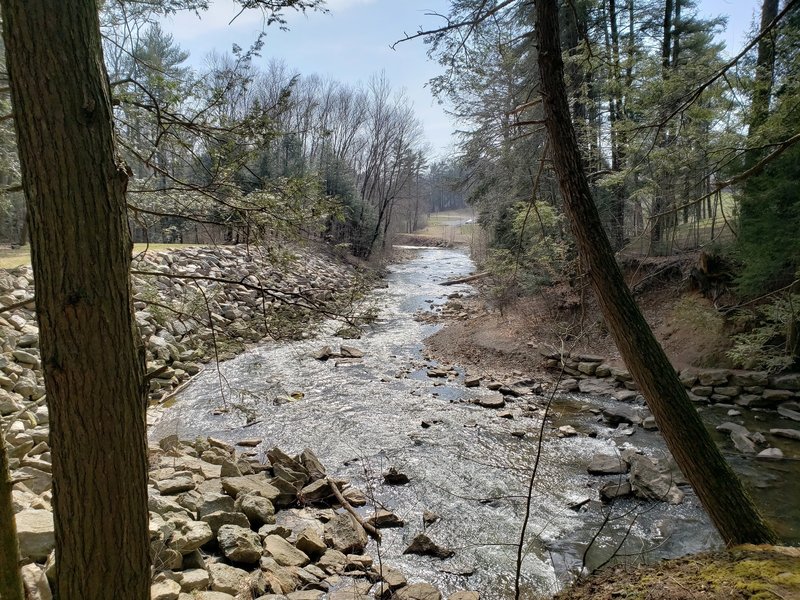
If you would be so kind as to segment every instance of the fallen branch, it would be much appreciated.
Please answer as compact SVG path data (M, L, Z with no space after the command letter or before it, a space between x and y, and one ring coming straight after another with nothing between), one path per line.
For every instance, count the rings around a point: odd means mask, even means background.
M470 282L479 279L489 276L491 273L487 271L473 275L445 281L440 283L440 285L447 286Z
M381 534L375 527L366 522L363 518L352 506L346 499L332 479L326 477L326 481L331 488L338 501L356 520L372 538L379 542L381 541Z
M35 297L29 298L8 306L0 308L0 313L6 312L20 308L28 307L32 307L35 303Z

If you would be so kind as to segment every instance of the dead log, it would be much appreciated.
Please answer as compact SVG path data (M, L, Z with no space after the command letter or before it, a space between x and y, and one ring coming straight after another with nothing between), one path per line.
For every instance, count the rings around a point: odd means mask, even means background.
M487 271L465 277L454 279L448 280L440 283L440 285L447 286L470 282L479 279L489 276L491 273Z

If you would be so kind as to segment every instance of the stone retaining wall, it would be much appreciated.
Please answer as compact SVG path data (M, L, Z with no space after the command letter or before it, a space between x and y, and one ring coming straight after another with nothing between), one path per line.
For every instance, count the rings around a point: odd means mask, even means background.
M777 408L783 403L800 399L800 373L789 373L774 375L761 371L750 371L722 369L685 368L678 373L681 381L687 389L691 400L699 404L717 403L732 404L749 408ZM563 363L566 372L572 378L562 381L561 389L585 391L588 386L579 384L581 380L599 379L611 387L636 392L638 388L627 370L609 365L604 357L595 355L574 354L543 351L545 366L554 369L560 369ZM626 396L630 396L616 392L614 396Z

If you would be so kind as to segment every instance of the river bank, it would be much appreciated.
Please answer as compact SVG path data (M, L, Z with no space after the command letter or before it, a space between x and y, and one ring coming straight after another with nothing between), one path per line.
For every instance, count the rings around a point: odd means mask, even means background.
M190 532L199 532L200 547L166 555L157 584L184 595L184 572L198 567L209 575L193 572L211 592L229 593L215 587L211 572L237 568L240 581L262 575L262 557L278 561L264 543L275 534L296 548L301 528L261 529L234 498L241 490L225 490L224 477L250 477L270 495L276 487L275 526L311 517L327 548L337 550L323 533L337 503L324 498L320 507L308 502L308 490L288 501L285 481L308 448L343 492L368 501L356 509L364 520L388 510L403 525L383 530L381 544L371 541L340 567L365 573L358 586L315 561L317 582L300 571L290 599L302 600L342 592L341 600L372 591L376 563L403 575L410 591L468 600L466 589L487 600L508 598L513 593L514 569L530 471L536 456L551 376L518 368L503 374L480 373L472 366L444 363L428 357L422 341L441 328L428 316L448 311L457 322L466 311L453 302L471 303L476 290L468 285L442 287L441 282L468 274L474 268L466 254L448 249L418 249L390 268L385 287L368 294L375 318L358 332L343 330L342 320L327 320L317 326L316 335L252 345L230 360L200 371L175 397L149 410L151 449L151 519L165 549ZM523 543L522 598L547 598L582 570L601 564L615 553L668 557L719 547L718 539L692 493L671 466L658 433L644 426L646 412L637 410L642 422L619 421L619 401L612 398L566 392L543 425L546 433L533 499L535 510ZM22 454L32 490L16 490L19 510L48 510L47 409L30 405L35 419L17 418L11 432ZM234 501L230 524L252 532L224 529L223 541L201 514L197 495L222 493ZM246 568L223 548L231 541L229 553L244 544L252 561L258 545L253 534L259 536L261 557ZM440 557L405 553L422 534L430 538ZM648 482L663 486L675 504L647 497ZM621 470L630 471L632 496L619 494ZM320 481L308 473L297 492ZM272 593L288 579L279 576ZM206 566L197 566L197 549Z

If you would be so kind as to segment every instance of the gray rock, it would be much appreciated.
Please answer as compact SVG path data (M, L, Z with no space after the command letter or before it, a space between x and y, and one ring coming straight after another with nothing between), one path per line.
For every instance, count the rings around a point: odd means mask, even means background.
M180 585L181 591L188 593L197 590L203 590L208 587L210 580L209 572L204 569L195 568L183 570L177 573L177 580Z
M322 538L314 529L309 527L302 531L297 537L295 544L296 548L310 557L315 558L320 556L325 553L327 547Z
M594 475L624 474L628 472L629 466L627 462L622 457L617 454L598 453L593 456L592 460L587 469L588 473Z
M213 563L208 566L208 571L210 578L210 585L211 591L221 592L235 596L241 592L244 592L248 588L247 581L250 575L247 571L221 563Z
M797 403L792 402L790 403L785 403L777 407L777 411L780 416L796 421L800 421L800 413L797 409Z
M395 592L395 596L396 600L441 600L441 593L433 585L426 583L415 583L401 588Z
M384 509L377 509L375 513L369 516L365 521L376 528L389 528L404 527L404 521L400 517L393 513Z
M369 597L369 593L371 586L370 582L354 580L346 585L330 593L327 600L362 600ZM289 595L290 600L294 600L291 594Z
M730 435L731 440L738 451L747 454L753 454L757 451L754 442L746 435L738 431L732 431Z
M150 596L151 600L178 600L181 590L181 586L175 581L168 579L156 583L151 586L151 592Z
M339 551L334 549L328 549L319 559L317 562L317 566L326 572L332 574L344 572L343 571L347 563L347 559L346 555Z
M254 564L258 562L262 554L261 540L258 534L247 528L234 525L223 525L218 529L217 538L221 550L226 558L234 562L249 564Z
M231 525L246 528L250 528L250 521L244 513L236 511L229 512L225 511L220 511L208 514L201 517L202 521L208 524L215 537L222 526Z
M795 395L790 390L770 389L765 389L762 394L762 398L766 406L774 406L782 402L789 400Z
M772 377L769 383L771 387L782 390L800 391L800 373L789 373Z
M213 533L210 527L207 523L200 521L194 521L183 517L171 518L169 522L175 528L168 542L169 546L184 555L198 549L205 544L213 539Z
M217 512L231 512L235 511L235 500L230 495L210 492L203 494L201 500L197 506L198 517L202 517L209 514Z
M623 497L631 495L632 491L630 482L626 480L622 481L612 481L605 484L600 488L599 493L602 501L608 502L618 497Z
M452 557L455 553L452 549L440 546L434 542L426 535L421 533L414 537L411 543L403 552L403 554L414 554L428 556L432 556L437 558L444 559Z
M399 571L383 564L379 572L382 580L392 589L396 589L404 586L408 583L406 577Z
M326 479L319 479L300 489L300 495L303 500L307 502L319 502L327 499L333 497L333 492L329 483Z
M684 494L676 485L679 479L666 461L657 461L641 455L631 455L630 460L631 468L629 478L632 489L636 496L652 500L666 501L672 504L680 504L683 500Z
M800 430L784 428L785 429L778 428L770 429L770 434L780 437L797 440L800 441Z
M723 369L703 369L698 372L698 379L702 387L703 386L721 386L727 384L729 375L729 372Z
M768 459L782 459L784 456L783 452L777 448L767 448L757 454L757 458Z
M624 404L614 404L611 406L607 407L602 410L602 417L612 426L616 426L621 423L636 424L641 423L642 419L641 413L637 407Z
M310 562L308 555L290 544L286 539L277 535L268 535L264 541L264 549L279 565L291 567L302 567Z
M505 407L505 401L504 397L500 392L480 396L476 401L479 406L486 408L495 409L499 409Z
M340 353L343 358L362 358L366 355L364 352L354 347L345 345L340 345Z
M362 552L368 542L366 533L361 525L348 513L342 513L337 515L325 524L324 531L324 536L326 544L335 549L343 553L357 553Z
M25 510L16 514L15 518L20 554L22 558L29 558L35 561L45 561L55 545L53 514L47 510Z
M155 484L156 488L163 495L175 495L195 489L196 483L189 477L174 477L176 478L157 481Z
M245 475L247 476L225 478L221 479L221 483L225 492L235 498L241 493L254 494L261 496L270 500L274 504L276 499L281 496L281 492L278 488L271 484L261 475Z
M265 524L271 524L275 523L275 510L273 504L266 498L252 494L245 494L239 496L236 501L236 510L243 512L253 527L259 527Z

